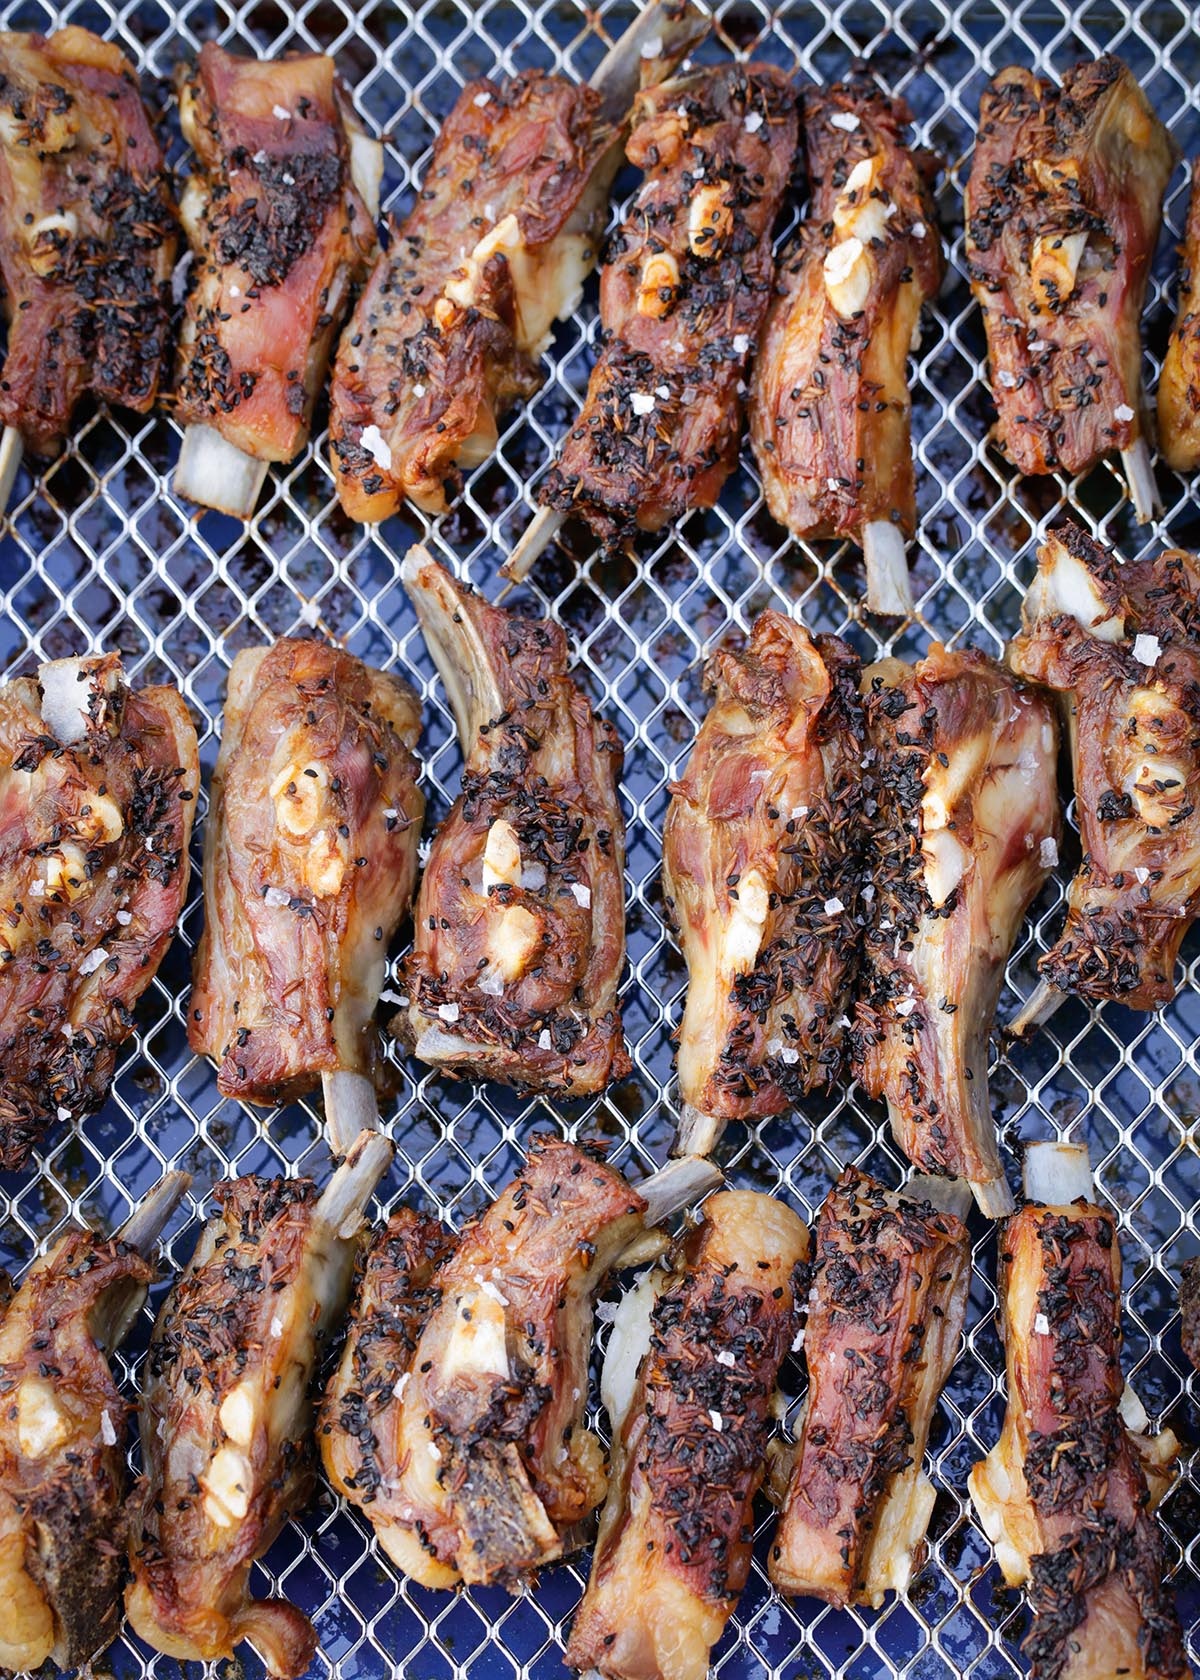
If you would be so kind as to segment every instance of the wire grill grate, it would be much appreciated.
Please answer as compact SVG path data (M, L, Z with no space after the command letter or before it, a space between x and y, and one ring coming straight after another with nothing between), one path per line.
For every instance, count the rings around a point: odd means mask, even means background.
M672 1132L672 1031L681 1013L684 969L664 922L658 866L668 787L701 717L700 656L768 604L794 607L812 628L845 632L863 652L920 656L932 636L999 651L1014 627L1038 532L1068 504L1060 480L1020 483L987 450L982 330L962 273L961 192L982 84L1013 60L1060 71L1077 57L1111 49L1125 56L1188 156L1200 137L1200 43L1184 0L1086 4L844 0L827 5L736 0L714 6L717 30L701 56L752 51L812 79L833 80L861 55L915 108L919 135L948 161L939 210L953 239L951 271L914 361L921 537L913 553L920 622L886 643L852 617L863 579L853 550L795 550L767 517L747 453L719 508L642 547L638 561L548 557L531 580L535 597L570 629L580 674L627 741L629 967L623 997L635 1078L603 1099L571 1105L561 1120L572 1132L604 1135L634 1178L664 1157ZM372 662L401 669L426 695L425 780L435 821L458 785L452 720L398 579L399 558L420 535L490 593L500 561L534 510L531 490L582 395L595 339L594 283L579 318L557 333L542 394L504 427L495 460L474 472L457 507L439 523L398 516L375 532L349 525L336 507L322 433L300 462L271 474L258 516L247 529L213 513L197 519L169 488L179 431L168 418L91 413L37 487L23 469L0 548L0 664L16 673L57 655L118 646L137 681L177 680L200 722L204 773L212 772L224 679L235 651L273 634L323 629ZM1180 1261L1197 1248L1200 993L1192 940L1188 983L1158 1018L1068 1004L1030 1044L997 1055L993 1102L1008 1139L1083 1130L1104 1192L1120 1211L1126 1282L1126 1364L1152 1415L1195 1439L1200 1381L1185 1378L1172 1292ZM405 209L437 125L471 75L542 65L585 77L634 14L633 0L438 0L431 5L305 0L296 5L90 1L57 9L34 2L0 6L6 29L82 23L116 39L148 77L163 78L209 35L243 51L333 50L367 125L388 132L389 205ZM759 1563L714 1665L724 1680L760 1675L863 1680L1018 1675L1019 1608L1005 1595L965 1499L966 1471L994 1440L1002 1412L991 1234L979 1229L967 1345L940 1406L931 1449L938 1493L930 1558L907 1602L866 1614L779 1602ZM188 1055L183 1024L188 967L201 916L196 884L174 948L145 998L105 1111L50 1144L37 1177L0 1179L0 1260L18 1269L73 1216L117 1222L167 1165L191 1167L196 1196L172 1226L171 1261L187 1259L208 1185L248 1170L327 1172L318 1114L306 1103L258 1116L218 1097L212 1070ZM561 1645L584 1578L579 1563L549 1571L535 1592L437 1595L400 1581L370 1546L366 1528L324 1493L274 1547L263 1572L316 1619L323 1649L316 1668L349 1680L401 1673L415 1680L562 1680ZM528 1133L556 1121L547 1105L491 1087L449 1086L396 1059L394 1096L384 1106L398 1154L384 1194L414 1198L458 1223L508 1180ZM737 1182L782 1191L811 1217L837 1164L854 1158L894 1179L900 1166L877 1108L849 1091L726 1139L722 1150ZM1097 533L1133 557L1164 539L1200 546L1200 511L1180 479L1159 474L1168 514L1154 533L1134 527L1117 474L1102 467L1069 497ZM1163 1509L1193 1653L1200 1655L1200 1484L1193 1462ZM1001 1019L1029 992L1036 958L1056 929L1070 846L1012 957ZM1169 325L1171 240L1164 235L1147 318L1152 361ZM175 1664L122 1639L107 1659L118 1677L175 1673ZM1167 205L1171 238L1178 237L1187 203L1180 170ZM151 1321L148 1309L125 1364L133 1378Z

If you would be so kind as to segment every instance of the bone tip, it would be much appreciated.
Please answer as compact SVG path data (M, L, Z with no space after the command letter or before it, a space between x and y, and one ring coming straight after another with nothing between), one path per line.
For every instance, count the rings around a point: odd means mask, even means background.
M725 1129L725 1120L708 1114L691 1104L686 1102L681 1105L679 1120L675 1138L671 1148L671 1155L676 1158L695 1156L703 1157L710 1156Z
M1011 1023L1005 1029L1005 1035L1012 1039L1021 1039L1034 1027L1045 1023L1061 1005L1065 998L1064 993L1044 980L1039 981L1033 992Z
M862 540L867 576L866 604L869 610L881 616L896 617L910 617L915 607L907 558L907 541L901 528L889 520L873 520L863 527Z

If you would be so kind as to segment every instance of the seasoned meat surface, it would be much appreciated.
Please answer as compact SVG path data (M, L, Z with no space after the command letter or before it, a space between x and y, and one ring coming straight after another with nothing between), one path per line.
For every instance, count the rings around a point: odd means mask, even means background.
M6 1074L0 1089L0 1169L24 1168L36 1143L55 1120L74 1120L102 1106L109 1092L118 1049L133 1030L135 1005L151 981L173 937L187 894L189 842L199 781L197 735L184 701L172 686L128 689L117 654L48 663L35 678L18 678L0 687L0 1050Z
M1195 1368L1200 1372L1200 1258L1193 1258L1185 1263L1181 1272L1179 1291L1179 1300L1181 1316L1181 1336L1184 1352Z
M765 1470L770 1414L780 1364L796 1336L799 1305L805 1294L808 1233L796 1214L771 1196L736 1190L708 1198L699 1224L682 1239L664 1270L649 1275L620 1307L606 1361L604 1389L614 1435L613 1465L587 1590L575 1618L565 1656L567 1665L618 1680L706 1680L709 1658L748 1578L753 1544L753 1501ZM631 1311L641 1333L623 1334L622 1316Z
M836 1083L843 1070L843 1029L858 961L857 913L867 825L863 810L865 727L858 691L860 661L835 637L811 638L799 622L767 610L758 617L744 651L721 650L709 661L704 680L713 698L682 779L673 786L664 832L664 894L680 932L688 973L687 1001L679 1039L680 1099L715 1131L723 1121L779 1113L812 1088Z
M312 1387L320 1356L347 1305L363 1208L391 1152L378 1134L365 1134L320 1197L311 1181L247 1178L222 1183L214 1193L218 1208L160 1314L152 1337L141 1417L143 1472L129 1546L133 1573L125 1601L131 1625L156 1650L183 1660L228 1658L243 1638L253 1642L271 1676L299 1680L316 1653L316 1634L307 1616L286 1601L251 1598L249 1572L312 1489Z
M223 1094L261 1103L289 1100L312 1089L325 1073L340 1069L371 1075L378 1050L374 1015L385 976L388 945L412 902L424 805L414 751L420 731L420 703L408 684L322 642L283 638L270 646L241 651L231 669L205 845L206 925L197 951L188 1025L190 1046L218 1063L218 1086Z
M1008 1403L1001 1439L968 1478L971 1496L983 1528L993 1542L1007 1584L1026 1588L1031 1623L1021 1646L1034 1680L1103 1680L1116 1674L1132 1680L1184 1680L1191 1673L1165 1568L1162 1536L1151 1510L1169 1483L1178 1444L1168 1430L1148 1438L1144 1413L1131 1425L1125 1419L1142 1409L1126 1390L1120 1364L1120 1258L1113 1216L1097 1206L1079 1200L1069 1205L1028 1204L1006 1225L1000 1249L1000 1284L1006 1357Z
M615 728L597 715L568 673L567 639L558 625L494 607L459 584L421 549L406 560L403 577L452 700L465 760L460 794L433 841L414 912L414 945L402 971L409 1004L392 1028L420 1059L450 1074L492 1078L521 1087L577 1094L597 1090L629 1073L616 992L624 961L624 820L617 789L624 754Z
M107 1299L122 1287L144 1289L154 1269L125 1243L74 1229L32 1267L7 1310L0 1309L0 1591L5 1607L0 1619L0 1669L32 1672L49 1658L61 1670L73 1670L99 1654L118 1632L126 1521L125 1404L113 1378L97 1327Z
M392 1224L367 1262L346 1355L325 1400L321 1441L330 1474L370 1519L384 1549L404 1572L425 1586L497 1582L510 1585L562 1554L568 1535L603 1499L606 1479L601 1444L583 1425L594 1296L618 1255L641 1230L646 1201L594 1153L551 1137L537 1137L515 1181L453 1241L414 1216ZM378 1303L390 1271L400 1286L382 1319Z
M475 79L465 86L439 135L415 205L404 222L391 221L388 251L377 264L339 344L331 392L331 454L340 500L351 517L375 522L395 512L406 497L428 512L442 511L464 468L484 460L495 446L498 420L514 401L530 396L543 381L539 361L555 320L574 309L598 239L607 199L593 190L593 176L615 137L596 92L560 76L532 70L505 80Z
M905 136L912 115L903 101L885 96L868 77L804 93L804 133L811 196L805 220L784 256L754 370L749 401L750 433L769 509L797 537L849 537L859 540L868 523L886 520L911 537L917 525L906 362L919 328L921 307L940 289L945 266L931 190L937 160L908 148Z
M370 198L376 194L351 159L361 136L328 56L311 54L266 61L236 57L209 40L180 84L180 119L199 166L185 188L181 209L193 256L190 291L180 340L176 382L176 412L181 421L210 427L247 454L263 461L291 461L305 445L337 328L377 249Z
M1174 153L1171 141L1129 68L1108 55L1075 65L1057 86L1017 66L1001 71L984 91L971 171L965 194L966 254L973 291L983 310L998 421L995 440L1022 474L1083 473L1109 450L1128 450L1142 439L1141 315Z
M885 1097L898 1143L920 1171L966 1178L984 1210L994 1217L1011 1209L988 1093L988 1041L1007 959L1028 908L1056 860L1061 823L1057 785L1057 729L1053 704L982 653L935 647L913 668L888 660L864 672L863 686L874 761L876 887L865 937L864 966L852 1037L855 1069L869 1095Z
M155 402L169 349L169 285L175 259L178 229L161 153L131 66L118 47L73 25L49 35L0 32L0 263L9 340L0 381L0 423L17 428L25 445L37 456L54 456L65 441L77 403L86 393L146 413Z
M903 1594L920 1564L935 1495L922 1464L934 1407L959 1353L970 1277L970 1244L962 1221L912 1193L895 1193L857 1169L847 1167L825 1199L817 1226L804 1347L810 1381L786 1495L769 1561L770 1578L784 1593L820 1597L833 1605L868 1604L878 1609L889 1589Z
M618 545L638 529L655 530L692 508L713 505L735 461L741 425L742 389L770 295L773 266L771 235L791 174L798 128L795 92L783 73L769 66L727 64L674 79L640 95L626 154L646 177L629 215L612 236L604 256L600 301L603 344L591 376L584 408L538 493L544 505L583 517L606 545Z
M1010 650L1014 670L1064 696L1069 712L1076 808L1083 856L1068 893L1066 926L1039 967L1048 986L1095 1001L1116 1000L1131 1008L1154 1009L1176 995L1175 964L1182 939L1200 910L1200 620L1200 564L1178 549L1128 565L1070 523L1051 533L1040 551L1039 570L1023 605L1022 630Z

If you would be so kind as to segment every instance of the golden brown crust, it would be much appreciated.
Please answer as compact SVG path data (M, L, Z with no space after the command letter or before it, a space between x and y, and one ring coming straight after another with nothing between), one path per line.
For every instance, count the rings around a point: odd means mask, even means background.
M1159 445L1168 464L1178 472L1193 472L1200 464L1200 312L1197 308L1196 286L1200 278L1200 159L1193 163L1188 216L1180 252L1177 313L1161 369L1157 400Z

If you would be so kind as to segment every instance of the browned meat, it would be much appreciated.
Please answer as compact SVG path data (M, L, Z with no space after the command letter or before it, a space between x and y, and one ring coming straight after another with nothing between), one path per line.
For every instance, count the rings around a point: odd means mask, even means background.
M906 360L919 335L921 306L940 289L946 267L930 187L938 164L931 154L909 152L904 135L912 115L903 101L890 99L866 76L826 89L806 90L802 101L811 195L807 216L782 262L751 383L749 410L751 437L769 510L796 537L849 537L865 545L868 564L868 605L877 611L904 612L913 606L903 551L917 524Z
M104 1104L113 1076L117 1050L133 1030L135 1004L150 983L172 939L186 898L189 844L199 780L197 736L185 703L174 687L127 688L117 654L44 664L37 678L16 679L0 687L0 1054L6 1075L0 1089L0 1167L10 1171L25 1166L36 1143L54 1120L75 1120Z
M1057 785L1057 729L1053 705L980 652L951 652L937 645L915 668L888 660L864 673L868 725L874 748L877 874L865 940L864 971L852 1037L855 1069L869 1095L886 1098L897 1142L920 1171L966 1178L984 1212L995 1218L1012 1207L998 1148L988 1089L988 1042L1006 962L1028 907L1056 860L1061 823Z
M416 1215L401 1216L380 1236L366 1267L345 1355L326 1397L321 1430L321 1449L334 1484L365 1512L386 1552L405 1573L428 1587L499 1581L509 1586L580 1541L572 1531L604 1497L606 1479L601 1444L584 1426L593 1298L614 1263L646 1229L720 1178L702 1163L677 1162L635 1190L591 1148L537 1136L515 1181L453 1241Z
M412 550L402 573L454 709L465 760L461 793L434 839L414 912L414 946L403 971L410 1002L392 1026L421 1060L451 1074L491 1078L526 1088L578 1093L594 1091L629 1073L616 991L624 961L624 822L617 789L624 754L616 730L595 713L568 673L565 633L552 622L517 618L459 585L421 549Z
M807 1229L785 1204L759 1193L738 1191L714 1195L704 1204L702 1221L678 1245L665 1269L648 1273L618 1309L601 1384L614 1435L613 1466L587 1590L574 1622L565 1657L567 1665L618 1680L707 1680L709 1658L747 1581L753 1546L753 1500L764 1474L771 1407L779 1368L796 1335L799 1303L806 1291Z
M1192 165L1192 188L1181 256L1176 319L1162 366L1158 391L1158 432L1160 449L1168 464L1179 472L1191 473L1200 465L1200 313L1197 309L1196 287L1200 276L1200 161Z
M1022 68L1004 69L988 86L982 97L978 137L965 198L967 262L973 290L984 312L1001 450L1022 474L1083 473L1110 449L1123 452L1139 517L1148 519L1156 498L1142 422L1140 321L1175 150L1130 70L1113 55L1075 65L1059 88Z
M295 1680L309 1668L317 1637L307 1617L286 1601L250 1598L249 1571L311 1492L312 1384L322 1350L346 1308L363 1210L392 1151L380 1135L365 1133L320 1196L311 1181L245 1178L223 1184L214 1192L219 1209L202 1233L196 1252L159 1314L151 1342L140 1424L144 1470L129 1543L133 1578L125 1595L130 1624L154 1649L182 1660L228 1658L242 1639L252 1640L270 1675Z
M595 259L627 114L641 75L663 76L708 27L683 0L649 6L599 67L590 85L576 85L561 76L532 70L500 81L480 78L465 85L439 136L415 205L403 223L391 220L388 252L378 263L339 345L331 391L331 458L342 506L352 518L374 522L393 514L406 498L429 513L441 512L465 470L489 458L496 444L499 419L515 401L532 395L544 380L540 360L556 321L572 314ZM640 58L641 45L656 49Z
M647 177L628 217L612 236L605 254L600 299L604 344L592 373L584 408L538 493L546 507L585 518L605 544L617 545L638 529L655 530L692 508L712 506L734 464L741 425L743 384L770 295L773 264L770 236L787 187L797 141L796 95L786 76L770 66L727 64L677 78L639 96L626 155Z
M685 1146L707 1152L726 1121L779 1113L812 1088L836 1083L843 1070L843 1035L858 956L857 913L866 832L862 770L865 738L857 656L834 636L812 639L798 622L768 610L757 619L744 652L721 650L709 661L704 680L714 696L682 780L673 786L664 832L664 894L678 926L688 969L688 994L680 1036L678 1065Z
M251 513L267 461L291 461L307 443L315 399L353 286L364 277L377 248L374 227L383 154L358 128L330 57L314 55L262 61L235 57L210 40L180 84L180 120L200 170L188 180L180 208L193 253L192 284L180 341L177 374L177 416L189 425L175 484L185 496L239 515Z
M413 751L420 732L420 702L407 684L321 641L286 639L238 654L231 670L205 846L206 927L198 948L189 1013L189 1043L218 1063L221 1093L265 1104L301 1096L336 1069L371 1076L378 1046L374 1017L385 975L387 947L412 901L424 805Z
M1176 995L1175 964L1182 939L1200 910L1200 618L1200 565L1189 555L1175 550L1145 561L1125 565L1077 527L1069 523L1049 535L1022 611L1023 628L1010 651L1015 670L1067 697L1082 861L1069 890L1066 926L1040 966L1044 982L1017 1024L1017 1030L1048 1012L1065 991L1096 1001L1118 1000L1130 1008L1153 1009Z
M787 1594L816 1596L840 1607L855 1603L880 1607L888 1590L904 1594L920 1563L936 1494L922 1464L934 1407L959 1353L970 1275L970 1244L961 1219L922 1200L916 1182L904 1193L891 1192L859 1170L847 1168L829 1193L819 1216L804 1344L810 1382L785 1500L770 1557L770 1579Z
M1200 1372L1200 1258L1192 1258L1182 1266L1179 1290L1179 1301L1181 1317L1181 1336L1184 1353L1196 1369Z
M61 1670L72 1670L98 1656L118 1631L126 1520L125 1428L127 1407L115 1384L107 1357L123 1340L140 1311L154 1269L146 1257L190 1180L185 1173L168 1174L112 1240L86 1230L70 1230L45 1257L34 1262L12 1302L0 1302L0 1593L5 1608L0 1620L0 1670L31 1673L49 1659Z
M1179 1445L1169 1429L1149 1438L1147 1416L1120 1373L1120 1258L1113 1215L1092 1202L1086 1150L1036 1144L1029 1152L1082 1157L1081 1169L1068 1167L1066 1188L1047 1205L1027 1172L1027 1190L1035 1198L1007 1223L1000 1249L1000 1287L1006 1355L1008 1403L1001 1439L968 1479L979 1522L993 1543L1007 1585L1026 1587L1031 1620L1022 1648L1034 1680L1188 1680L1190 1673L1153 1508L1169 1484Z
M119 48L74 25L49 35L0 32L0 257L9 342L0 383L0 422L17 429L27 447L37 455L54 456L67 435L76 405L85 392L145 413L155 401L168 350L169 287L178 234L161 151L140 97L134 71Z

